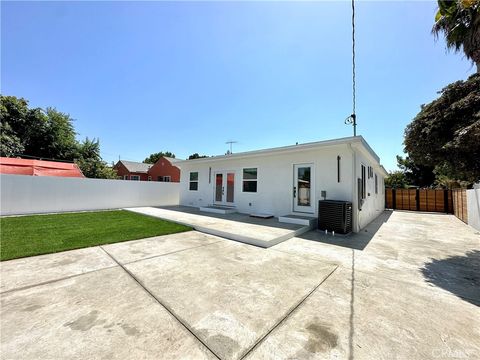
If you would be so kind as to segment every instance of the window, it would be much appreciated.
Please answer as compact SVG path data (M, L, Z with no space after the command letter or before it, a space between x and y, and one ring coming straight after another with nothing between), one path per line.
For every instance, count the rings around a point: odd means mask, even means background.
M375 193L378 194L378 177L376 173L375 176Z
M130 178L130 180L138 181L140 180L140 176L138 175L131 175Z
M129 180L129 176L128 175L124 175L124 180Z
M197 191L198 189L198 172L190 172L189 177L190 175L189 190L193 191Z
M340 183L340 169L341 157L339 156L337 156L337 182Z
M148 176L148 181L152 181L152 177L150 176Z
M158 176L157 179L157 181L162 182L171 182L171 176Z
M361 198L364 199L366 198L366 169L365 165L362 164L361 167Z
M243 192L257 192L257 168L244 168L243 171Z

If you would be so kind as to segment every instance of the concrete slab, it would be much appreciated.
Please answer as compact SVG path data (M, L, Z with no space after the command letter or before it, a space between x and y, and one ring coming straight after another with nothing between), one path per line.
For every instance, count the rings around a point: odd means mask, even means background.
M277 245L271 249L313 258L322 261L333 261L347 268L351 266L352 254L355 253L355 263L357 271L367 272L375 276L381 276L426 287L433 287L440 291L453 292L458 296L471 299L480 303L480 248L480 236L467 226L458 223L453 216L438 214L414 214L402 212L388 214L388 221L384 222L381 218L367 227L365 232L351 235L345 238L328 236L317 232L309 232L300 238L296 237ZM449 235L442 237L442 232ZM357 241L363 246L356 246ZM452 231L443 228L456 229Z
M168 220L190 226L199 231L213 235L266 248L308 231L310 227L302 225L284 223L280 223L277 219L267 219L253 218L246 214L204 214L197 208L180 206L161 208L149 207L127 208L127 210Z
M0 287L0 291L3 292L64 278L118 265L98 247L91 248L87 248L57 253L0 262L0 272L1 278Z
M480 312L478 307L466 301L460 300L451 294L439 294L428 289L366 273L356 272L354 268L340 268L283 323L249 354L248 359L400 359L407 359L411 360L459 358L470 359L476 358L480 352Z
M337 267L333 265L276 251L270 251L234 242L220 242L209 245L129 264L125 266L140 282L174 313L186 323L199 338L203 340L208 347L222 359L238 359L244 354L263 336L296 306L330 274Z
M23 290L6 293L1 295L1 355L3 359L157 359L211 359L216 358L173 317L135 282L123 269L117 267L98 271L72 278Z
M139 240L105 245L101 246L118 261L123 264L131 262L175 252L206 245L216 242L223 241L228 241L221 238L193 231L155 237Z

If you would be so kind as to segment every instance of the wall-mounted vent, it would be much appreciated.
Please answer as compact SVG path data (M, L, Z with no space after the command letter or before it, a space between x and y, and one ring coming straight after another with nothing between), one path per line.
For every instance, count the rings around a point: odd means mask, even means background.
M318 226L320 230L334 231L341 234L349 234L352 230L352 202L333 200L320 200L318 210Z

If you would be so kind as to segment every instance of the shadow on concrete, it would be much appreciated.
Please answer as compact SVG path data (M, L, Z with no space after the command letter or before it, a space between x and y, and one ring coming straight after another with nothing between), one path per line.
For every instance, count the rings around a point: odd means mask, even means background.
M426 281L433 285L440 287L477 306L480 306L480 250L472 250L461 256L452 256L441 260L432 259L420 269Z
M323 231L317 230L311 231L297 237L307 240L315 241L327 244L345 247L357 250L364 250L374 236L385 222L387 222L393 211L389 210L386 210L376 218L359 233L352 233L348 235L338 235L332 236L330 233L326 235Z

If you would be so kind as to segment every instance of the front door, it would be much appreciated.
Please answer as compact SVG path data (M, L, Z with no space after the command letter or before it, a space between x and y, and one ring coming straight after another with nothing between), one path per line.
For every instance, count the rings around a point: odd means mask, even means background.
M294 164L294 175L293 198L293 211L297 212L314 213L314 201L313 196L314 192L313 179L313 164Z
M221 172L215 172L215 178L214 201L216 204L225 205L233 205L234 201L234 184L235 176L234 172L226 171Z

